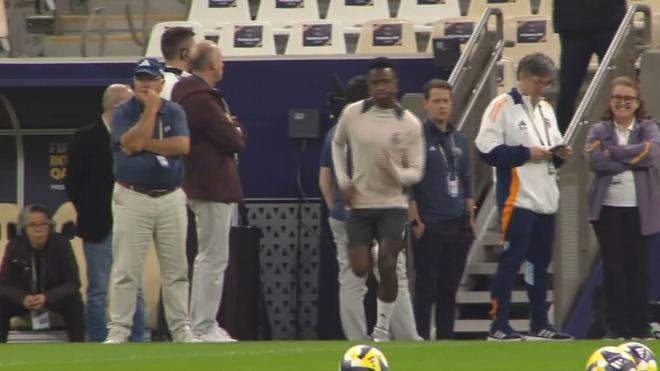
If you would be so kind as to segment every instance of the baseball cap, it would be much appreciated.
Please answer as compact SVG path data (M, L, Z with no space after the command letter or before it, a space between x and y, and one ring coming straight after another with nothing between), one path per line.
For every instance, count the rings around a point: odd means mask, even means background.
M159 61L154 58L142 58L137 62L135 66L133 75L135 76L139 74L148 74L155 77L163 77L162 65Z

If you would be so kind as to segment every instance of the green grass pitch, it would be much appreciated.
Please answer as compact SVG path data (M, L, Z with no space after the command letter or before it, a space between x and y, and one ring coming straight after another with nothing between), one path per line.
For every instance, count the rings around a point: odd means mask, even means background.
M343 341L263 341L228 344L189 344L155 343L113 345L91 344L0 344L0 370L59 371L102 370L207 371L260 371L264 370L291 371L337 371L339 361L345 350L358 343ZM591 352L601 346L619 344L611 341L535 342L501 343L480 341L434 342L395 342L378 345L389 361L391 371L559 371L582 371ZM660 354L660 341L645 342L656 354Z

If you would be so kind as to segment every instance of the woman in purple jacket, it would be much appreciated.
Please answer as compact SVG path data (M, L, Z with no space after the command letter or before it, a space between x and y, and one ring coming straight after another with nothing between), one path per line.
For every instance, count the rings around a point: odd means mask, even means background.
M590 167L596 176L589 190L589 217L600 245L604 269L607 333L607 338L652 338L648 323L645 249L644 238L660 231L660 193L659 174L656 163L660 155L660 133L656 122L644 119L645 114L638 84L629 77L617 77L612 84L609 104L605 120L592 126L587 139L586 146Z

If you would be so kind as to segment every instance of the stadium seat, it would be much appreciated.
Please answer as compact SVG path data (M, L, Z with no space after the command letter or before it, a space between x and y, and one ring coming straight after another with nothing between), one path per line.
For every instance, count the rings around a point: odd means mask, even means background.
M204 28L211 29L219 27L225 23L251 20L249 5L248 0L192 0L188 17L189 21L200 23Z
M76 260L78 266L81 284L80 291L84 301L86 301L87 278L86 261L84 256L83 243L82 239L76 236L76 237L70 240ZM56 225L56 232L61 233L64 225L69 222L75 225L77 218L77 213L72 203L70 202L65 202L57 209L52 218Z
M660 10L658 13L654 13L652 17L652 25L651 46L653 48L660 48Z
M512 88L517 80L513 61L510 59L505 57L500 59L497 64L496 68L498 69L497 74L497 81L498 85L497 90L498 94L506 93Z
M276 55L274 37L271 24L267 22L255 21L250 21L246 22L238 22L227 24L221 29L219 44L221 48L222 52L225 56L261 56Z
M489 7L498 8L502 11L504 18L519 16L528 16L532 15L531 5L530 0L511 0L507 1L497 0L471 0L468 9L467 16L472 17L480 17L482 14L485 8Z
M407 19L412 21L417 25L421 26L426 25L430 25L439 20L446 18L460 17L461 16L459 3L458 0L401 0L400 3L397 14L397 18Z
M329 54L345 54L347 51L341 22L333 20L320 20L316 21L310 21L300 22L293 25L286 47L285 54L290 55Z
M219 42L221 31L220 29L205 29L204 32L204 39L212 41L216 43L217 44L219 44Z
M628 0L629 5L646 5L650 8L652 13L660 13L660 0Z
M538 9L536 13L537 15L546 16L552 18L553 0L540 0L539 6Z
M395 18L369 20L363 26L358 41L356 49L356 54L395 54L418 53L413 23L411 21Z
M291 27L294 23L305 20L320 20L317 0L260 0L256 21L268 22L275 28L286 28Z
M145 260L143 283L146 323L146 327L153 329L157 327L158 311L158 305L162 282L160 270L160 266L153 241L151 241Z
M453 18L448 18L440 20L434 23L427 47L427 52L430 53L433 51L433 39L441 37L450 36L461 37L461 43L465 43L471 35L478 20L477 18L465 17L455 17Z
M389 18L390 14L387 0L330 0L326 18L341 21L344 26L349 27L359 26L370 20L377 19Z
M9 223L16 223L17 219L20 209L16 204L8 203L0 203L0 258L2 258L7 244L9 240L8 235L8 227Z
M198 41L204 40L204 30L201 24L197 22L183 21L174 21L170 22L164 22L158 23L153 26L146 51L144 56L157 58L162 57L160 41L162 35L168 28L177 27L187 27L192 29L195 34L195 40Z
M552 23L550 17L538 16L528 16L524 17L512 17L507 19L504 26L504 37L506 41L516 43L511 47L505 47L503 53L504 56L509 58L513 61L515 66L520 58L528 54L536 52L542 52L548 55L555 63L558 68L559 66L560 43L558 35L553 32Z
M9 32L7 18L6 13L5 2L0 0L0 51L8 51L10 48L9 39L8 41Z

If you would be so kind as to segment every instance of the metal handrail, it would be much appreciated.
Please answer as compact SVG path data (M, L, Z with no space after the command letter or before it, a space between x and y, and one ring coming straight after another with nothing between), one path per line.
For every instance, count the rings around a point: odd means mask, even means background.
M125 13L128 25L132 40L139 46L145 47L147 43L148 35L148 15L150 7L150 0L143 0L142 24L141 37L139 35L133 19L132 9L129 2L126 3L125 9Z
M503 39L503 15L500 9L496 8L486 8L483 13L472 34L466 43L466 47L459 58L455 67L452 71L448 80L449 83L453 86L459 81L461 76L470 68L468 62L472 55L478 43L478 40L486 34L490 16L496 16L496 32L499 39Z
M597 93L601 91L605 75L613 68L611 64L616 52L620 49L628 34L633 29L634 15L639 12L644 13L644 26L642 36L642 41L646 46L650 45L651 25L650 21L651 17L651 13L649 7L645 5L632 5L629 9L622 21L604 57L599 66L595 75L575 113L564 136L564 144L573 145L578 131L581 127L589 125L588 121L583 119L586 110L593 102L597 96Z
M17 181L16 186L16 204L22 208L24 204L24 200L25 196L24 192L25 170L24 148L18 116L9 99L4 94L0 94L0 99L7 112L12 130L10 130L13 134L15 138L16 152L16 169L17 173L16 178Z
M490 74L496 66L500 56L504 47L504 41L500 39L497 43L489 61L480 80L477 86L473 90L470 98L458 121L457 130L461 130L467 121L468 117L477 101L477 100L490 78Z
M91 29L97 18L104 12L105 8L103 7L97 7L90 12L90 16L82 33L81 42L81 57L87 57L87 44L89 33ZM106 34L107 32L105 28L105 17L101 17L99 29L100 39L100 51L99 56L104 56L105 50Z

